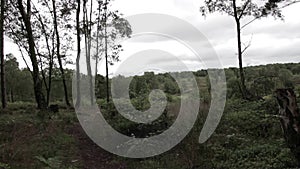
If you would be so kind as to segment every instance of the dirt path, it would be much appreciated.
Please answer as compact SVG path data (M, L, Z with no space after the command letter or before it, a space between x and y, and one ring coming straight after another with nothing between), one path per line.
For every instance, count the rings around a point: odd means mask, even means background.
M81 160L84 169L126 169L125 164L120 163L116 162L113 161L114 157L114 155L104 150L97 145L88 137L79 124L75 124L69 131L69 134L73 136L76 140L78 145L79 153Z

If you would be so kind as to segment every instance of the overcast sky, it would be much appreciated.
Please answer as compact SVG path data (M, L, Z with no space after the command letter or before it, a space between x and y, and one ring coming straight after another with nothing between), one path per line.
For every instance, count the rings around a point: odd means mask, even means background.
M236 41L235 24L233 18L226 15L217 14L209 14L205 19L198 10L201 5L201 0L114 0L112 8L119 10L125 17L138 14L149 13L154 13L167 14L181 19L189 23L199 30L208 40L218 56L223 67L230 67L238 65L236 53ZM243 30L243 42L246 43L252 39L250 48L246 52L244 56L244 65L246 66L273 63L300 62L300 9L300 4L295 4L284 9L282 14L286 17L284 21L276 20L272 17L264 18L254 22ZM155 63L160 64L166 61L170 66L170 70L174 70L174 65L172 65L172 60L166 60L164 56L165 52L172 53L177 56L180 60L184 60L186 65L192 69L200 69L204 67L193 59L183 59L186 58L191 58L191 52L177 42L171 39L167 39L150 35L143 38L137 38L123 42L124 51L120 56L121 62L112 67L111 71L116 71L118 66L124 61L133 55L136 57L137 53L146 54L142 51L152 49L164 51L164 52L155 52ZM16 47L6 38L5 53L12 53L17 56L21 66L25 66ZM214 62L213 57L207 56L201 59L205 62ZM186 32L186 40L192 39L194 35ZM100 65L100 72L103 73L103 65ZM175 30L180 28L168 28L170 31ZM133 26L133 31L136 29ZM183 32L186 30L181 30Z

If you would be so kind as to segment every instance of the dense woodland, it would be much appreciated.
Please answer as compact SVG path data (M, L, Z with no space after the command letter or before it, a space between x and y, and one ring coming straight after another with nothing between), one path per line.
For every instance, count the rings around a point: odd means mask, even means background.
M300 101L300 63L274 64L244 67L242 62L243 56L251 44L244 44L241 34L243 28L250 24L255 24L255 20L265 17L283 18L281 9L298 2L290 0L266 0L261 6L249 0L244 0L239 3L234 0L207 0L199 11L205 16L210 13L219 12L233 18L236 24L237 48L238 67L225 68L227 91L226 104L222 120L212 137L203 144L199 144L198 138L211 104L211 86L208 71L218 71L222 69L202 69L192 72L197 82L200 95L200 107L197 121L193 129L183 141L171 150L161 155L144 159L131 159L116 156L100 148L85 134L79 123L74 109L84 102L97 103L106 119L113 128L123 134L140 138L150 137L161 133L170 127L176 119L182 99L179 87L175 80L170 74L184 78L187 72L172 72L166 73L146 72L142 75L131 77L118 75L109 77L110 66L121 60L119 53L123 50L122 45L117 43L118 40L129 38L133 32L129 22L123 19L120 11L112 10L110 0L66 0L60 1L36 0L1 0L0 35L1 77L0 142L0 168L9 169L29 168L68 169L84 168L91 169L111 168L116 169L155 169L159 168L188 169L258 168L275 169L300 167L300 135L297 129L300 123L298 116L299 110L296 103ZM166 94L168 103L162 116L148 124L133 123L120 115L111 100L111 88L119 89L123 79L132 78L129 88L130 101L137 110L144 111L150 109L149 95L153 89L161 89ZM17 45L26 68L20 68L17 58L12 54L4 55L4 35ZM91 89L95 89L95 99L92 95L89 101L79 99L85 93L92 93ZM80 80L89 83L90 87L80 94ZM105 61L105 76L99 74L99 61ZM82 68L79 63L83 57L88 66ZM72 90L77 92L76 99L72 98ZM87 74L80 73L79 69L87 69ZM76 69L68 69L66 65L74 65ZM246 18L253 17L249 22L241 22ZM123 90L115 90L116 93L122 95ZM112 80L119 82L112 85ZM76 86L72 86L75 80Z

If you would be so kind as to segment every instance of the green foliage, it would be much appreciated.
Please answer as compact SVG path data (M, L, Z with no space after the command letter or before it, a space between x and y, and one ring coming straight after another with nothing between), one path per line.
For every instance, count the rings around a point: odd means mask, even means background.
M246 168L253 169L262 168L271 169L292 168L295 164L294 160L290 158L291 154L289 148L282 148L285 146L281 143L270 140L269 139L267 144L263 142L259 141L255 142L248 142L248 145L246 144L240 146L233 149L228 148L229 144L236 144L232 140L236 139L234 138L228 139L227 143L221 146L212 146L213 151L214 149L215 155L212 161L215 168L222 168L226 169L239 168ZM240 141L242 140L237 140Z
M293 74L300 74L300 65L297 65L293 66L291 70Z
M46 166L45 169L60 169L62 164L62 161L57 157L50 158L46 159L44 157L40 156L36 156L37 161L38 160Z
M6 169L10 169L10 166L7 164L0 162L0 168Z
M250 92L256 96L258 96L262 97L272 93L275 86L275 84L272 78L266 77L259 77L255 79L250 83L250 89L249 87Z
M250 102L240 99L239 83L235 68L226 69L228 94L225 110L221 122L212 137L205 143L201 145L197 141L210 105L209 77L201 75L196 77L201 97L201 106L199 118L193 129L185 139L173 149L157 157L140 160L123 159L110 155L114 159L106 162L117 165L121 163L128 168L139 168L143 169L158 168L172 168L176 169L187 168L234 168L268 168L272 169L291 168L296 166L295 161L283 138L278 117L278 109L276 101L273 96L273 91L278 87L282 87L289 82L294 86L299 99L300 88L298 75L292 74L288 66L281 64L245 68L247 86L254 93L264 99ZM79 158L78 163L71 163L73 159L78 159L77 154L80 151L75 137L67 132L73 125L79 125L74 112L69 112L61 102L57 101L52 103L60 105L60 113L48 113L42 120L37 117L36 105L30 102L18 101L9 104L7 110L1 110L0 121L0 160L3 168L80 168L83 163ZM169 74L156 74L149 72L142 76L133 77L129 93L131 102L136 109L143 111L150 108L149 95L153 89L159 89L165 92L168 102L166 110L158 119L149 124L137 124L120 115L112 102L106 104L105 93L105 77L98 75L96 79L96 89L97 101L104 116L111 126L121 133L129 136L140 137L148 137L162 133L172 125L176 119L182 98L179 93L178 84ZM61 94L53 93L53 98L58 99ZM53 91L59 92L59 82ZM118 114L114 117L110 117L112 113ZM176 76L185 76L179 72ZM22 96L17 91L16 96ZM120 104L128 104L121 101Z
M240 86L239 80L237 78L233 77L228 80L227 81L227 96L230 98L240 98L242 97L239 86Z
M36 168L75 168L79 164L71 163L72 159L76 158L76 145L73 137L66 133L65 132L67 127L72 124L66 122L67 118L76 119L74 112L72 117L65 117L71 112L62 112L63 115L52 115L51 119L41 121L37 118L34 106L32 106L34 111L24 113L21 109L28 106L28 104L16 104L15 102L13 106L8 106L7 114L1 114L0 117L0 158L1 164L0 168L29 168L27 169ZM56 161L57 160L61 163L60 167L55 167ZM43 157L49 166L44 163L40 163ZM38 161L36 157L40 157Z
M208 75L207 70L200 70L195 72L194 71L194 75L198 77L206 77Z
M291 71L287 69L283 69L279 70L279 79L281 82L282 87L285 88L293 88L294 86L292 80L293 75Z
M172 94L176 94L179 93L179 89L175 82L170 79L166 79L165 84L165 89L166 93Z

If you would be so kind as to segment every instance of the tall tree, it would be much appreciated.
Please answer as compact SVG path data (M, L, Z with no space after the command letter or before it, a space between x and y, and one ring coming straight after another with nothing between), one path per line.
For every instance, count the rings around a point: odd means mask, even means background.
M8 54L6 55L5 68L6 72L5 70L6 75L5 79L7 86L7 97L10 102L14 102L15 100L15 96L17 93L16 91L18 87L18 83L20 82L19 75L20 75L19 64L17 61L17 59L12 55L14 54ZM23 90L23 87L22 88ZM11 97L8 97L9 96Z
M40 78L40 74L39 69L36 52L35 49L35 44L33 34L31 19L31 1L27 0L26 8L27 10L26 12L22 0L18 0L17 3L17 8L18 8L21 15L22 22L23 22L25 26L26 36L28 42L29 50L29 54L32 65L32 69L33 69L32 73L34 85L34 88L35 98L39 109L46 109L47 105L46 104L45 98L42 89L42 82Z
M104 12L105 10L104 15L104 39L105 43L104 41L105 49L104 47L105 53L105 58L106 74L106 99L108 104L109 102L109 83L108 62L108 42L107 27L108 23L107 8L108 3L107 0L105 0L105 2L104 7L105 5Z
M46 88L46 102L48 107L48 104L49 106L52 83L52 72L54 64L55 44L55 33L57 33L48 27L51 27L45 23L51 23L51 17L41 15L40 11L34 6L34 16L37 20L39 24L37 24L37 26L41 31L40 35L41 34L44 38L45 45L41 45L41 50L37 50L38 52L40 63L40 67L43 80L45 88ZM48 10L52 10L50 8L47 0L43 2L48 8ZM44 10L43 13L49 12L45 15L51 15L51 12L47 11ZM43 46L45 46L45 51L43 50ZM37 49L39 48L38 46Z
M93 105L95 100L93 92L94 87L93 82L91 64L91 57L92 39L92 27L94 23L92 19L93 13L93 0L90 0L90 4L89 9L90 9L88 12L87 3L89 1L85 0L83 2L83 21L84 25L83 30L84 28L85 49L86 62L87 68L87 72L89 84L89 91L90 101L91 105Z
M242 29L256 20L271 15L278 18L283 18L281 11L281 9L294 3L299 2L299 0L271 0L263 1L264 5L260 6L251 0L243 0L239 1L233 0L204 0L204 6L200 7L200 11L204 17L208 13L212 13L217 12L224 13L234 18L236 26L237 43L238 53L240 85L241 92L244 99L251 99L251 95L247 89L245 83L245 76L243 68L243 60L242 62L244 52L249 48L250 44L242 46ZM244 18L246 21L243 25L242 21ZM279 6L281 3L281 7ZM252 17L252 19L248 19Z
M69 106L70 106L70 104L68 96L68 92L66 83L65 74L62 62L62 56L60 52L60 37L58 29L57 15L56 8L56 1L54 0L52 0L53 9L54 21L54 27L56 34L56 53L58 61L62 79L64 91L66 104Z
M80 62L79 64L80 59L81 47L80 43L81 39L80 34L80 18L81 4L80 0L77 0L76 18L76 29L77 35L76 33L77 39L77 49L76 66L76 96L77 96L76 100L75 107L79 107L81 102L80 82Z
M121 14L117 11L110 11L108 7L109 6L111 1L109 0L105 0L103 4L102 0L98 5L99 14L98 18L100 21L99 25L100 24L99 28L103 28L97 31L97 40L101 39L98 41L103 43L96 43L100 46L99 48L97 44L98 49L97 52L95 59L96 59L96 75L97 73L98 60L103 59L105 59L106 85L106 98L108 103L109 101L109 65L113 65L114 62L118 62L119 60L119 54L122 50L122 46L118 43L116 42L120 39L127 38L128 36L129 38L132 33L131 27L127 20L123 19ZM99 55L104 57L98 57ZM103 11L102 13L100 12Z
M6 108L7 104L6 95L5 76L4 59L4 20L5 4L6 4L5 0L1 0L1 5L0 22L0 48L1 66L1 91L2 107L3 109Z
M118 11L112 11L108 9L108 7L110 0L98 0L98 5L93 5L93 1L88 1L91 3L90 4L86 3L89 2L86 0L83 1L83 11L82 18L83 22L82 33L84 34L85 44L85 51L87 67L87 71L90 87L89 85L89 90L91 97L91 103L95 99L93 95L93 84L92 80L91 59L93 59L96 61L95 72L95 76L97 76L98 68L98 61L105 58L106 80L106 86L108 90L109 85L108 66L113 64L114 61L119 61L118 55L121 50L121 45L116 42L124 37L129 37L132 32L130 25L126 20L122 18ZM107 102L109 100L109 93L106 93ZM94 10L97 6L97 10L96 13ZM95 47L95 50L91 50L91 49ZM95 13L96 17L93 17ZM106 91L109 92L109 90Z

